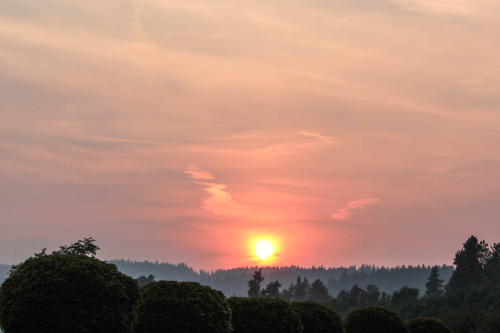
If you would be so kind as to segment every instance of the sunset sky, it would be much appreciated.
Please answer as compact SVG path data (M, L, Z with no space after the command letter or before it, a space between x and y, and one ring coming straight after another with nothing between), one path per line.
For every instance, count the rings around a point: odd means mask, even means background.
M102 259L156 260L173 263L184 262L199 270L263 264L312 266L431 264L452 263L454 254L472 233L491 243L500 242L500 2L496 0L44 0L0 0L0 263L15 264L46 247L51 250L89 236L96 238ZM252 249L260 238L273 241L276 253L266 262L258 261Z

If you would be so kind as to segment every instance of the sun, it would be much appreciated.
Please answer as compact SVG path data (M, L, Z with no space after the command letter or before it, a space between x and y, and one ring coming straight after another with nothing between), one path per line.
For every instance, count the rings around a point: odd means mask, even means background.
M262 260L266 260L270 258L273 254L274 253L274 249L273 245L270 241L266 240L262 240L258 242L257 242L255 250L257 257Z

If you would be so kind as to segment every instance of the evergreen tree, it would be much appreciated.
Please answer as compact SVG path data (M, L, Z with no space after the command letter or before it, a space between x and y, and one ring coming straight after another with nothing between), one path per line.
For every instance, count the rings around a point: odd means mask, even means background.
M311 285L309 293L309 300L325 303L329 301L331 297L329 294L328 290L324 284L320 279L316 279Z
M262 275L262 269L260 268L259 270L255 272L251 280L250 279L247 283L249 287L248 292L248 296L251 297L259 297L261 293L261 283L263 282L264 278Z
M309 293L310 286L307 278L304 278L304 280L301 280L301 276L297 277L297 283L295 287L294 299L300 301L302 301L306 300Z
M500 283L500 243L495 243L491 248L491 249L486 262L485 269L487 277L491 280L495 280Z
M280 295L279 287L280 288L281 287L281 283L277 280L269 283L266 287L266 288L261 291L261 296L266 297L279 297Z
M439 270L438 266L434 266L431 271L426 284L426 289L425 296L430 297L438 297L442 295L444 291L443 288L443 280L439 278Z
M488 244L484 241L478 241L477 237L471 236L463 245L463 249L458 251L455 256L454 263L456 267L447 286L447 290L451 292L462 289L466 289L472 286L480 284L484 278L484 269L489 253Z

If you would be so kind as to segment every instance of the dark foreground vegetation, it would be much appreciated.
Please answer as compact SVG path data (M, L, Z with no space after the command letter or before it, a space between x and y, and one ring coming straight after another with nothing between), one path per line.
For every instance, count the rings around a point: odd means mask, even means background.
M356 286L339 292L336 298L331 297L323 281L318 278L310 284L307 278L298 277L291 285L280 290L281 284L278 280L270 281L264 288L262 270L256 270L247 284L249 297L232 297L227 299L222 292L195 282L156 281L153 275L143 276L135 280L119 271L115 265L98 260L95 255L99 249L91 238L61 248L49 254L44 250L14 267L0 289L0 325L5 333L119 332L244 333L250 332L295 333L337 333L379 333L421 333L425 332L446 333L500 333L500 243L490 247L472 235L455 255L455 268L448 283L444 286L437 266L430 270L423 296L417 288L403 287L391 294L380 292L376 285L368 285L363 288Z

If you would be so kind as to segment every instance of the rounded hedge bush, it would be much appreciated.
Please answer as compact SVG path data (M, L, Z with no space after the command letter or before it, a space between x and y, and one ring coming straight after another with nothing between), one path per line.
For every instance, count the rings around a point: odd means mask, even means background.
M14 267L9 276L2 285L0 293L0 324L7 333L18 333L35 332L39 333L96 332L133 332L133 327L137 318L137 306L140 295L136 281L118 271L116 266L85 255L56 253L49 255L42 254L28 259L19 265Z
M302 326L299 314L292 310L291 306L283 300L278 298L251 298L233 297L228 299L229 304L232 310L232 324L234 333L302 333Z
M293 310L299 314L303 327L303 333L343 333L344 331L342 320L340 316L330 308L323 304L312 301L306 301L302 302L291 302L290 304Z
M417 318L411 319L406 322L406 325L410 332L411 333L452 333L451 329L446 326L442 321L435 318L419 317Z
M400 315L390 309L379 306L371 306L369 307L361 308L353 311L349 314L345 322L345 325L347 333L409 333Z
M158 281L149 284L141 288L143 301L139 309L139 317L136 329L136 333L153 333L157 332L188 333L222 333L231 332L231 314L230 309L222 292L213 289L195 282Z

